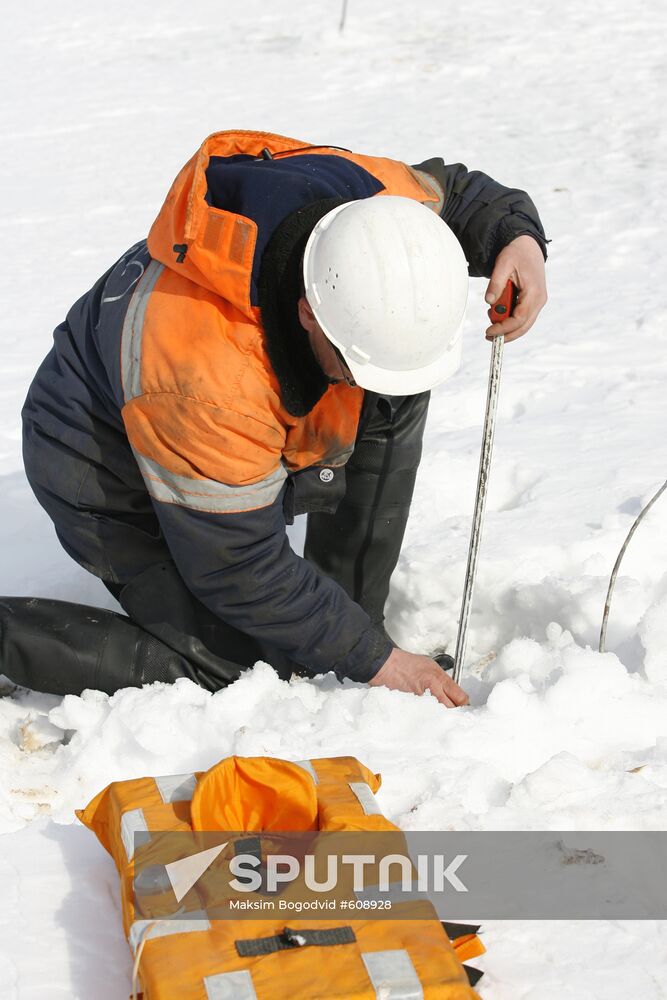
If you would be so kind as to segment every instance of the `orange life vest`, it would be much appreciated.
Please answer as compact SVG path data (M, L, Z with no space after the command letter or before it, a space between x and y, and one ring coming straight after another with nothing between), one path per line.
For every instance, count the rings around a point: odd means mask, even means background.
M227 758L206 773L137 779L110 784L78 816L97 836L114 859L120 875L124 931L138 960L144 1000L335 1000L368 1000L396 996L434 1000L474 1000L478 997L468 983L461 961L484 952L475 934L465 935L451 944L429 904L424 919L395 919L307 920L301 937L309 947L269 947L284 935L286 918L209 920L205 910L189 919L140 920L136 912L133 889L135 834L158 838L168 832L235 828L257 832L269 829L313 829L335 831L399 831L382 816L374 798L381 779L350 756L293 763L267 758Z

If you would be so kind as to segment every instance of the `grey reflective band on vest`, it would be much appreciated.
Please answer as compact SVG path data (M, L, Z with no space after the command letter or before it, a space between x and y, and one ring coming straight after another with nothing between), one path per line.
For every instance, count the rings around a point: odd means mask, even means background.
M142 809L138 808L123 813L121 820L121 836L127 857L128 861L132 860L134 854L135 844L150 843L150 836L144 814Z
M185 919L141 920L135 921L131 926L128 937L132 952L135 953L142 940L149 940L179 934L208 931L212 928L210 922L203 911L194 912ZM198 912L203 915L198 918Z
M129 304L123 324L121 342L121 373L124 396L126 402L141 395L141 356L144 321L148 300L165 266L152 260L137 284Z
M155 783L162 799L165 804L182 801L191 801L196 787L196 779L194 774L181 774L177 775L159 776L154 778Z
M350 782L349 786L352 791L358 800L363 810L365 815L372 815L381 814L381 811L375 798L368 784L364 782Z
M250 973L245 970L218 974L205 977L204 982L207 1000L257 1000L257 995L255 991Z
M292 762L296 765L300 767L308 773L312 778L314 783L318 784L319 780L316 772L310 760L301 760Z
M363 953L361 956L376 993L377 1000L423 1000L424 996L423 988L411 959L407 951L402 949Z
M260 482L245 486L233 486L208 479L196 479L174 473L132 449L150 495L159 502L175 504L199 511L215 513L232 513L269 506L278 496L288 474L282 465Z

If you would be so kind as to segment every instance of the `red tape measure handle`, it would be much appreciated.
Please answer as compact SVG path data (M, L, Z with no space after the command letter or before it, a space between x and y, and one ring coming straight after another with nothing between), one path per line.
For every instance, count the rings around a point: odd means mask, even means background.
M504 290L498 300L494 304L491 309L491 323L501 322L512 315L515 307L518 295L518 289L511 280L508 280Z

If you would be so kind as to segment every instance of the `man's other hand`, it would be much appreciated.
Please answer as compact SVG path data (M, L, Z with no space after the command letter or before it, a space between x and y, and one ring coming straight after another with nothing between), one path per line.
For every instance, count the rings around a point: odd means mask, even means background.
M468 696L436 662L428 656L409 653L395 647L389 657L369 684L375 686L385 686L393 690L398 690L422 695L427 689L446 707L451 708L468 704Z
M485 296L486 301L490 306L500 297L508 280L512 279L518 290L518 299L512 316L503 321L492 324L486 331L486 339L491 340L502 333L508 343L524 335L534 324L547 299L544 257L537 241L531 236L525 234L516 238L505 247L497 257L493 272ZM490 309L488 313L490 320L493 314Z

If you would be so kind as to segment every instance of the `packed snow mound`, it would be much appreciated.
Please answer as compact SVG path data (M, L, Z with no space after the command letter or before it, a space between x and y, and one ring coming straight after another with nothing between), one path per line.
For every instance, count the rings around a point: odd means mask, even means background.
M513 640L469 683L473 704L467 709L446 710L430 695L422 697L347 682L340 686L332 676L283 682L268 664L258 664L231 686L212 695L189 681L124 689L111 697L96 691L44 701L40 710L31 696L22 695L0 701L0 724L13 738L3 743L2 774L9 775L0 804L0 822L9 830L45 813L64 823L73 822L73 813L109 782L138 776L204 770L226 755L265 755L293 759L353 754L384 776L379 798L384 812L404 829L598 828L659 829L667 822L667 688L628 671L613 653L601 654L580 647L568 633L552 622L543 643L528 639Z
M113 863L93 837L73 821L73 813L111 780L204 769L228 754L277 756L292 759L352 753L384 777L378 796L383 812L405 829L661 829L667 816L667 686L628 670L613 653L601 655L576 643L568 632L552 622L543 641L514 639L469 679L474 703L466 709L446 710L435 699L335 681L332 676L283 682L267 664L258 664L225 690L212 695L188 681L123 690L111 697L94 691L59 699L20 692L0 700L1 760L0 822L6 831L0 868L6 898L16 905L6 957L0 959L4 982L16 990L24 983L61 982L77 996L86 996L98 981L100 964L113 963L99 1000L113 1000L128 993L130 964L121 926ZM489 953L474 964L487 969L479 991L486 1000L627 997L640 992L657 1000L656 983L664 978L661 922L486 922L483 935ZM661 634L647 626L643 633L648 658ZM76 954L76 982L69 964L72 948ZM15 934L16 918L31 932ZM48 961L38 942L49 941ZM657 604L645 620L660 618ZM613 971L613 992L605 994Z
M660 599L647 611L639 626L638 634L645 652L644 663L644 668L647 678L655 684L667 685L667 595ZM663 580L663 587L667 590L667 574Z

